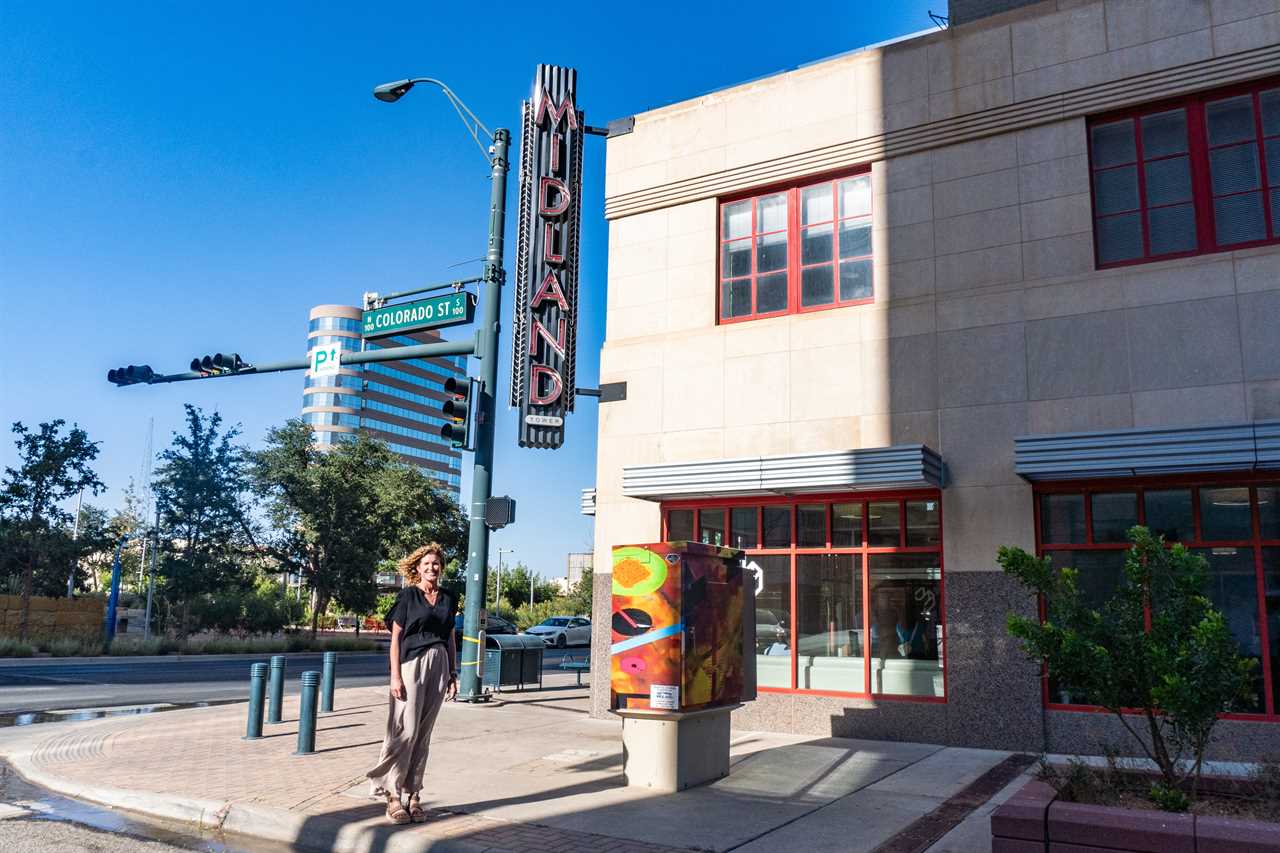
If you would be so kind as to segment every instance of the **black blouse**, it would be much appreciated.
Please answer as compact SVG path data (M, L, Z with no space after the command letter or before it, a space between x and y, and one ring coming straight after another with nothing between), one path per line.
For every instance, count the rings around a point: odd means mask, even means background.
M432 646L445 643L450 639L454 626L457 609L457 600L443 589L438 590L435 606L431 605L417 586L409 586L400 590L395 603L385 617L388 624L395 623L401 627L400 646L400 662L405 663L422 654Z

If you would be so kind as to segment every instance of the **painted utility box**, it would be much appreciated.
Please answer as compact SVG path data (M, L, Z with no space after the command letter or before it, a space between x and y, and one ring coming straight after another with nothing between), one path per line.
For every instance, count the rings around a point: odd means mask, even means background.
M741 702L744 697L743 638L744 589L741 551L686 541L620 546L613 548L611 673L612 707L617 710L689 711Z

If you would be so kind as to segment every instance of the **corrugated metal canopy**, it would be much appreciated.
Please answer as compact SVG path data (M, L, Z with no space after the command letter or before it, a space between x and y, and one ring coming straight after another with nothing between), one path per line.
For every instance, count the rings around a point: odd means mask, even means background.
M945 487L945 470L941 457L925 445L900 445L882 448L853 449L831 452L631 466L624 467L623 492L624 496L654 500L699 497L718 497L912 487Z
M1245 471L1280 468L1280 420L1232 425L1150 428L1028 436L1015 438L1015 471L1028 481L1222 471Z

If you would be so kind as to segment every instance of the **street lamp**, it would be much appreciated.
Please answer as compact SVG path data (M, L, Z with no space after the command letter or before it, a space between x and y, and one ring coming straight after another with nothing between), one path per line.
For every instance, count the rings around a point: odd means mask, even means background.
M478 661L483 652L479 647L481 626L480 617L484 604L487 581L489 529L486 525L486 506L492 495L492 477L500 299L505 277L503 262L506 187L510 130L503 128L490 131L446 84L436 79L423 77L402 80L377 86L372 93L379 101L391 103L398 100L419 82L437 86L445 95L480 148L491 170L491 195L487 250L481 284L483 290L474 349L480 368L475 425L476 429L470 512L460 688L457 698L462 701L481 701L484 697L478 671Z

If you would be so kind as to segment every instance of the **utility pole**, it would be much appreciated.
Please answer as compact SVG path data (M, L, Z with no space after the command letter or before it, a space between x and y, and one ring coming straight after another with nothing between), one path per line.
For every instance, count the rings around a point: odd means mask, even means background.
M496 588L495 609L500 606L501 596L501 579L504 566L503 559L503 554L508 553L514 553L516 549L510 548L498 548L499 559Z

